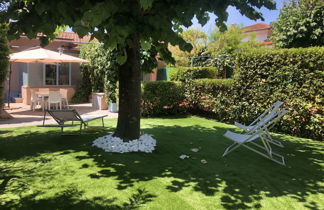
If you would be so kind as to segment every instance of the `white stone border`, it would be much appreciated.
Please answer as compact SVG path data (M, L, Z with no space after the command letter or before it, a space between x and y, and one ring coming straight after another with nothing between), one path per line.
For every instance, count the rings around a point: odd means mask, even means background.
M114 137L112 133L108 135L100 137L93 141L92 147L93 146L95 146L102 149L106 152L126 153L129 152L142 152L151 153L154 151L156 144L156 140L154 139L150 136L146 134L142 135L139 139L132 140L128 142L125 142L121 139L117 137Z

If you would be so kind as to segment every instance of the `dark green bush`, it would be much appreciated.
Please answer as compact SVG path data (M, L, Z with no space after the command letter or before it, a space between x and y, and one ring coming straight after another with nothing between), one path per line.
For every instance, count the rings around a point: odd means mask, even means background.
M160 81L154 81L152 82L144 82L142 90L143 91L142 96L142 116L155 116L172 115L181 114L185 113L185 109L182 105L185 98L184 93L184 89L180 82Z
M324 134L323 121L324 75L324 48L313 48L269 50L255 50L243 53L238 55L236 74L233 81L229 80L202 80L190 81L186 83L186 97L191 107L190 111L200 114L210 113L208 116L224 122L228 122L239 121L247 124L251 122L267 108L276 101L280 100L284 102L284 106L288 112L279 123L274 130L298 136L316 139L323 139Z
M221 78L221 74L216 67L178 67L169 71L169 76L170 80L177 81L185 81L189 79L193 79L210 78Z
M323 87L324 81L324 48L316 47L312 48L285 49L271 50L256 50L244 53L239 55L237 61L237 73L235 81L233 96L236 102L235 106L240 115L238 116L233 116L233 119L238 119L246 123L249 122L263 111L264 109L277 100L281 100L285 102L285 106L288 112L280 122L282 123L276 128L280 131L290 134L318 139L322 139L324 135L323 122L323 105L324 91Z
M204 114L210 117L217 119L221 121L225 121L228 117L228 113L226 112L227 106L232 98L231 99L231 94L233 83L233 79L199 79L195 80L187 81L185 84L186 96L188 111L195 114Z

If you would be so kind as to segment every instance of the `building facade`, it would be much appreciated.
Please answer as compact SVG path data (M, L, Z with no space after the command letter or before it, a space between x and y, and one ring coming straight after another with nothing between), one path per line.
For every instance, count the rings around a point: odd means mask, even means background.
M10 89L9 86L9 76L5 84L5 98L15 102L21 102L26 104L30 104L30 100L31 90L38 90L41 88L48 88L51 90L67 89L69 98L70 100L75 92L76 87L78 86L81 80L80 67L78 63L28 63L12 62L10 66L11 70L10 81ZM78 45L90 42L90 36L86 36L81 39L76 33L70 32L62 32L58 37L48 44L45 48L56 52L60 51L66 54L78 57L79 55L79 50ZM39 33L37 39L29 39L25 36L22 36L18 39L10 42L11 53L19 52L40 47L39 37L43 36ZM9 88L10 90L10 95L8 98Z

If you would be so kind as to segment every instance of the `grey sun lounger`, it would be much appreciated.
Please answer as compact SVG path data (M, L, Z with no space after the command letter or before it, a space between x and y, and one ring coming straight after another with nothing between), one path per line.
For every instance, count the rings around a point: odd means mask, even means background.
M89 127L88 123L93 120L100 119L102 120L102 127L104 127L104 122L103 118L109 115L97 115L99 116L85 115L81 116L77 111L73 109L68 109L70 110L47 110L44 112L43 125L39 127L60 127L61 129L61 133L62 135L65 127L69 127L80 126L80 134L83 128ZM57 123L57 125L45 125L45 121L46 113L49 113ZM76 124L73 122L80 122L80 124ZM71 122L71 124L66 124L66 122Z

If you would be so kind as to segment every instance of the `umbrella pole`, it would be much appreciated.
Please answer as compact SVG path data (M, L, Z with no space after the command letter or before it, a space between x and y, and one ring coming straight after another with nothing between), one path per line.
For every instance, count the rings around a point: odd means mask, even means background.
M7 98L8 102L8 105L7 105L10 110L10 99L11 85L11 74L12 72L11 67L11 63L10 61L9 74L9 79L8 86L9 84L8 90L8 94Z

